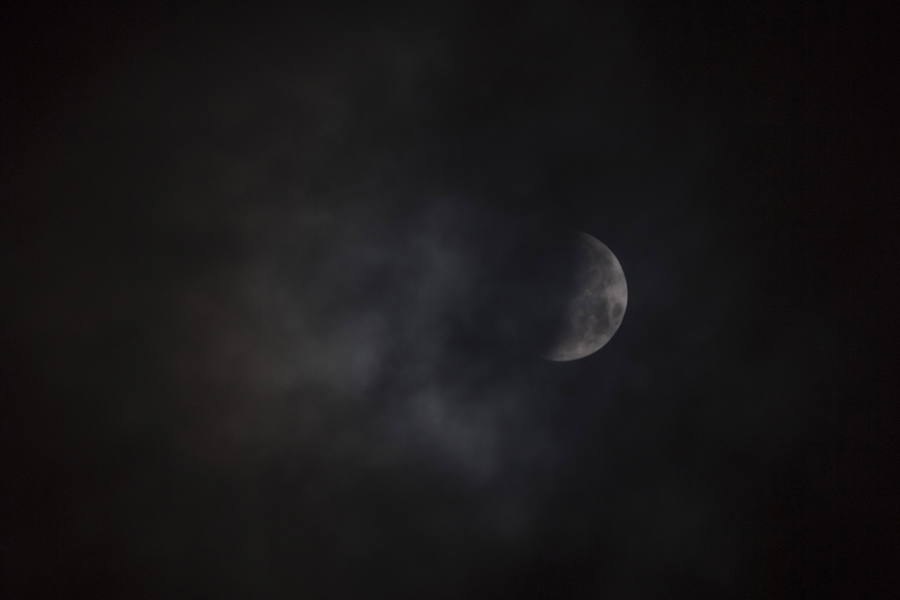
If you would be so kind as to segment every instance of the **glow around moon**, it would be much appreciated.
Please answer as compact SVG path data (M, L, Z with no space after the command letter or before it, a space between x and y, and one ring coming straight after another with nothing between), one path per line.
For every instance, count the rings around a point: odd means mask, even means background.
M577 242L575 276L575 284L554 342L550 350L544 353L545 358L552 361L572 361L592 354L608 343L620 326L626 309L628 296L626 280L621 265L616 257L606 245L588 234L580 233Z

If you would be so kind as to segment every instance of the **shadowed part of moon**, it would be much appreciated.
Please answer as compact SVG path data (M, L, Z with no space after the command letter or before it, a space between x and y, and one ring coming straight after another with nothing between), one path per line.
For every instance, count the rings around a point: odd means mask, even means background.
M567 301L564 316L549 351L544 352L543 356L550 361L571 361L590 355L606 345L616 332L622 322L627 304L627 286L623 270L618 260L608 247L592 236L580 233L576 245L574 279L571 296Z

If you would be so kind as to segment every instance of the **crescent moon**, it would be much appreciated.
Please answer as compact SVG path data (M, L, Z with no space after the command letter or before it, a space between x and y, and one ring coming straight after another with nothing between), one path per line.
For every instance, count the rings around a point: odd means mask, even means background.
M564 316L549 350L542 354L546 359L559 362L576 360L592 354L607 344L621 325L627 305L628 294L625 276L620 262L607 246L595 238L585 233L580 233L576 242L574 287L566 305Z

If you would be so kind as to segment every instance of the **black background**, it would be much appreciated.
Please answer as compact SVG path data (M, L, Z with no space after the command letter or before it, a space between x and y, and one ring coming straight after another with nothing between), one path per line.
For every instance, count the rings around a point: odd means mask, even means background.
M864 598L893 596L898 545L896 374L898 219L891 16L887 9L783 3L489 5L475 2L398 8L333 3L326 8L112 7L80 3L4 11L2 175L5 302L4 397L3 585L9 598L568 597ZM608 244L624 265L631 297L622 328L606 349L573 364L542 363L523 334L540 303L530 267L549 231L586 230Z

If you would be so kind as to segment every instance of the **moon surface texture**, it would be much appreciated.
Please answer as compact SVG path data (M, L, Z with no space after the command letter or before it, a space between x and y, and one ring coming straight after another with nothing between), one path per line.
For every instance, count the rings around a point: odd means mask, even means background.
M626 309L628 293L624 272L617 258L606 245L588 234L580 233L576 242L574 278L571 296L567 299L566 308L553 343L543 356L550 361L571 361L585 357L595 352L608 343L620 326Z

